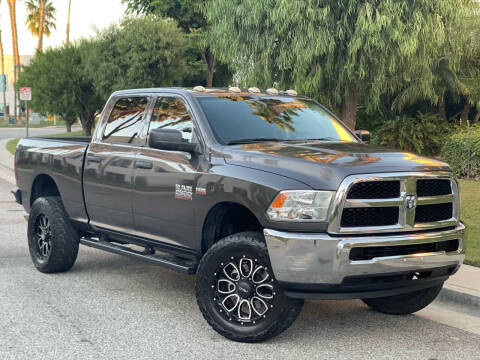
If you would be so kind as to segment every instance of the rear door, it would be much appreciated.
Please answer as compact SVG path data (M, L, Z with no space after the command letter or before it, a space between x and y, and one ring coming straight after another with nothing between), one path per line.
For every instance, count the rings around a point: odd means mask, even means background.
M146 96L129 96L113 98L114 104L102 129L99 129L88 150L85 162L84 179L84 187L86 207L92 225L101 228L124 233L134 233L134 224L132 210L132 198L133 170L136 156L144 141L141 140L141 132L148 114L150 97Z
M136 224L137 235L158 241L185 247L194 247L194 202L195 194L194 183L201 155L177 151L158 150L148 147L148 135L153 128L175 129L181 131L184 142L199 142L198 135L192 114L183 98L173 95L166 95L157 97L153 110L151 120L148 124L147 139L147 145L138 151L134 180L133 210Z

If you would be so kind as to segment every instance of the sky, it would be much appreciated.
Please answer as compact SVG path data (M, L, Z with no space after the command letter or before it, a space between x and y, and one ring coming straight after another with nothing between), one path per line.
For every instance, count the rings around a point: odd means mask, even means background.
M116 23L120 21L124 15L125 10L125 6L121 4L121 0L72 0L72 4L70 26L70 41L84 37L92 36L95 32L95 28L102 28L106 27L112 23ZM25 0L17 0L16 10L19 51L20 55L30 55L34 54L37 44L38 39L31 34L25 24L26 18L26 11ZM51 0L56 10L56 30L54 30L49 38L44 38L44 48L49 47L55 47L62 44L65 40L66 36L66 28L68 8L68 0ZM7 0L2 0L0 6L0 21L4 51L6 55L12 55L12 49L11 29Z

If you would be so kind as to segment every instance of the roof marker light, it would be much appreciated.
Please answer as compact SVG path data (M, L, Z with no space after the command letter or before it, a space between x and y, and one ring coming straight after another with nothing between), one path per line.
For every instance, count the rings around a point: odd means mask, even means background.
M252 87L248 89L248 92L253 93L261 93L260 89L256 87Z
M296 93L298 92L292 89L290 89L286 91L286 95L287 94L290 96L295 96L299 95Z
M229 89L228 89L230 92L239 93L241 92L241 89L238 87L229 87Z
M266 94L267 93L271 95L278 95L279 93L279 91L275 88L270 88L266 90Z
M206 88L202 86L196 86L192 89L195 91L201 92L205 92L206 90Z

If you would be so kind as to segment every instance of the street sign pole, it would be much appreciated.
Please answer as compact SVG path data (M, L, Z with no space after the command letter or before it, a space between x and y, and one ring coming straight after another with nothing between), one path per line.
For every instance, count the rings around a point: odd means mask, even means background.
M20 100L26 101L25 102L25 110L26 114L25 118L26 122L26 135L28 138L29 134L29 124L28 105L28 101L32 100L31 88L27 87L21 87L19 93L20 91Z
M25 104L26 118L26 137L29 137L29 121L28 106L28 102L29 101L25 100Z

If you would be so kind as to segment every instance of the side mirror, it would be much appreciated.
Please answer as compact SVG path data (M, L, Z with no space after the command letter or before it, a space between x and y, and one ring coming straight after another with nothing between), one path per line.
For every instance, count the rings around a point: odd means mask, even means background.
M362 142L366 143L370 142L370 140L371 136L369 131L365 130L355 130L354 133Z
M174 129L153 129L149 135L149 147L161 150L180 151L191 153L197 152L197 144L183 141L182 137L182 133L178 130Z

